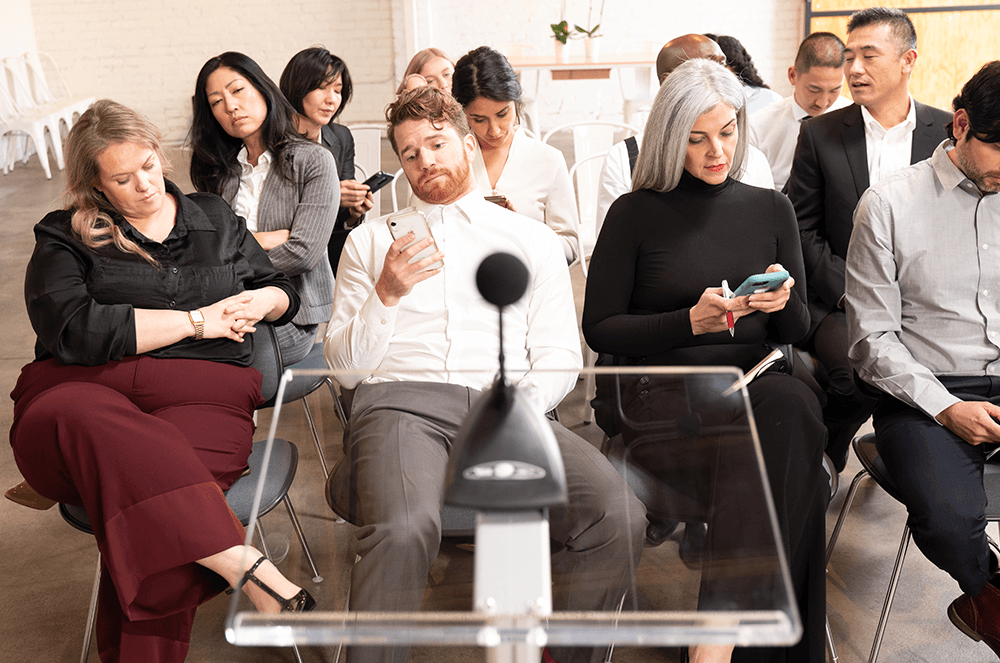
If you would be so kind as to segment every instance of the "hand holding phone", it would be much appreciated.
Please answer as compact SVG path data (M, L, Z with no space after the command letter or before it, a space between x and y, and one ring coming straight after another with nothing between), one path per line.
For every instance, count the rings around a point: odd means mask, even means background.
M413 207L409 207L389 216L386 221L393 239L398 240L410 232L414 232L414 240L404 245L403 250L428 237L432 239L431 245L418 252L408 262L412 264L430 256L437 252L438 248L423 213ZM425 268L423 271L441 268L443 262L439 260Z
M369 192L374 193L378 191L393 180L394 176L385 172L379 171L367 179L363 184L369 187Z
M749 277L731 294L732 298L777 290L790 276L787 270L780 270L778 271L756 274Z

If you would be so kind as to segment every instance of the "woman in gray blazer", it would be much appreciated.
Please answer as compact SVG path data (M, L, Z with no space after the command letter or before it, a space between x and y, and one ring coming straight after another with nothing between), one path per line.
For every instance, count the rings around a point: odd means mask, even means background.
M250 57L236 52L227 52L209 60L200 70L193 99L193 120L189 140L192 151L190 174L195 189L221 195L245 221L275 266L291 278L301 298L301 308L291 323L276 329L284 365L291 365L306 356L314 343L319 323L330 320L334 279L326 251L340 205L340 186L335 160L328 150L299 136L294 123L295 112L276 85Z

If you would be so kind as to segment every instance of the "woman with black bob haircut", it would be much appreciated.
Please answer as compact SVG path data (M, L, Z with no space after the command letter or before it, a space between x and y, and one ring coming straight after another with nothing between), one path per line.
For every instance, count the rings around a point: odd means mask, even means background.
M462 105L476 139L473 173L480 191L499 204L528 217L545 223L556 232L562 242L567 262L572 263L578 253L578 216L574 191L563 156L557 149L528 136L520 129L521 89L515 72L502 54L484 45L459 58L452 81L452 95Z
M287 64L279 80L279 88L297 112L295 119L299 133L305 138L325 146L336 158L340 183L340 206L335 226L328 245L328 257L335 275L341 251L350 229L362 221L365 213L373 207L374 203L368 186L355 180L355 151L353 138L348 128L335 122L351 99L353 90L351 77L345 62L324 47L312 47L295 54Z
M208 60L199 73L193 98L193 120L189 138L191 153L190 177L197 190L218 194L241 216L274 265L291 278L301 298L301 308L291 323L275 329L285 366L301 360L314 345L318 323L328 321L332 310L333 275L326 252L337 214L340 190L335 160L328 150L300 137L295 122L295 111L274 83L250 57L236 52L227 52Z

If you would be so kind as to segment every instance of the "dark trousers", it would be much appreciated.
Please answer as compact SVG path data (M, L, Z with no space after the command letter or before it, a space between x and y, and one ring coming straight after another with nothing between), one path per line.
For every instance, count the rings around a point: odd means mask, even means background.
M872 413L877 401L858 389L847 355L848 351L846 313L842 311L833 311L820 322L807 347L827 372L828 382L825 389L826 402L823 408L823 418L829 432L827 452L841 471L853 438Z
M260 374L254 370L207 361L154 358L139 356L94 367L64 366L51 359L26 365L11 396L16 401L10 439L18 469L35 490L53 500L85 506L103 561L97 628L98 649L102 661L176 662L185 660L195 608L228 586L223 579L194 561L243 543L245 532L229 508L222 492L244 471L255 431L251 414L260 401Z
M990 554L986 537L984 512L987 500L983 485L985 457L996 445L971 445L922 412L888 395L881 397L873 414L878 451L908 511L908 522L914 541L928 560L955 578L964 593L977 596L989 578ZM1000 378L982 377L941 377L941 381L951 393L965 400L980 400L1000 404Z
M345 448L358 498L359 526L356 532L360 560L353 566L350 610L381 611L416 611L420 607L430 567L438 551L441 538L440 510L444 499L445 475L454 436L480 392L458 385L421 382L395 382L359 385L352 402L350 432ZM645 529L645 510L609 462L591 445L555 422L551 423L563 457L568 486L569 504L549 509L550 537L562 546L552 556L555 610L615 610L625 590L631 586L642 547ZM380 648L354 647L347 650L352 663L363 660L404 661L408 647ZM552 654L560 663L590 659L604 650L552 648Z
M756 609L772 606L778 581L775 544L742 399L719 400L719 389L708 395L697 391L710 388L710 384L651 375L623 388L623 439L634 461L654 473L676 495L661 516L668 519L709 521L708 556L703 564L699 610ZM826 434L817 397L805 383L787 374L766 373L747 385L781 537L790 568L792 584L804 629L802 641L789 648L737 648L732 661L804 662L825 659L825 512L829 499L828 479L821 465Z

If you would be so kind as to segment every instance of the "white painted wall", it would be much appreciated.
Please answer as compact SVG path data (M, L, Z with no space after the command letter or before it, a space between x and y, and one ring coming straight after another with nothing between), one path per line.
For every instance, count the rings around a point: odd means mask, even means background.
M791 93L785 72L793 60L803 34L804 4L801 0L715 0L709 4L677 0L605 0L601 32L601 53L633 53L652 49L654 54L664 42L682 34L710 32L735 36L745 45L765 81L783 96ZM549 25L565 17L570 23L588 27L588 14L595 24L602 0L505 0L500 4L471 0L413 0L418 10L418 49L433 46L441 48L456 60L464 53L480 45L487 45L505 52L509 44L533 45L539 54L551 54L554 48ZM613 73L610 81L553 81L544 74L540 82L537 97L543 128L596 115L605 120L621 120L621 93L618 81ZM583 54L583 41L570 41L571 54ZM524 77L526 92L534 92L534 73Z
M31 11L30 0L0 0L0 16L2 16L3 34L0 40L0 58L11 56L16 56L35 49L34 29Z
M421 47L438 46L455 58L483 43L504 51L507 44L531 44L541 53L552 52L549 24L560 19L564 4L569 23L587 23L589 0L506 0L501 4L479 0L247 0L236 4L183 0L2 0L6 25L8 4L19 21L32 23L38 49L54 55L75 93L112 98L143 111L159 125L168 141L181 141L186 134L196 73L207 59L225 50L240 50L254 58L275 81L292 54L310 45L323 44L346 60L356 84L355 97L342 117L344 122L379 122L410 55ZM784 74L801 36L804 11L802 0L716 0L710 6L679 0L605 0L601 48L604 53L654 49L672 37L689 32L711 32L734 35L746 45L766 81L783 95L790 92ZM616 119L621 112L619 81L553 82L543 76L538 89L538 107L544 126L589 117ZM526 78L526 87L533 93L533 73ZM31 40L28 29L18 35ZM571 44L582 53L582 42ZM6 35L3 48L12 43Z

